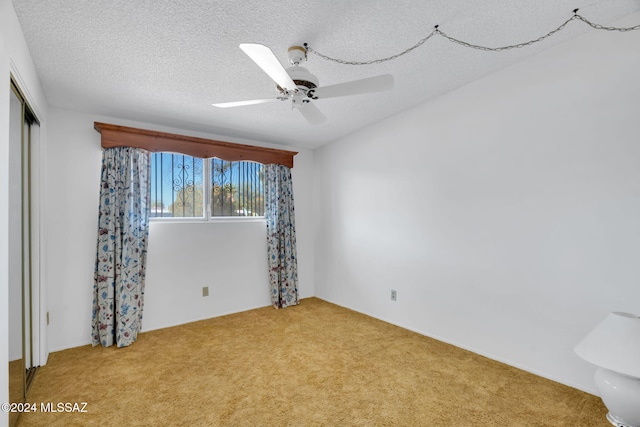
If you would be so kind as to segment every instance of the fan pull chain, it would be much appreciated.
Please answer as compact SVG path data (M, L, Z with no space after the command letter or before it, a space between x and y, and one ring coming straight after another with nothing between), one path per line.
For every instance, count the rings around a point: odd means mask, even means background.
M435 35L439 35L452 42L468 48L484 51L489 51L496 52L526 47L542 41L554 35L565 28L572 20L579 20L593 28L599 30L623 32L634 31L640 29L640 25L629 27L609 27L593 23L577 13L579 9L573 9L574 15L559 26L551 31L535 39L521 43L497 47L489 47L480 45L476 45L450 36L440 30L438 25L435 25L434 30L428 35L412 46L397 54L384 58L365 61L351 61L330 57L315 50L306 43L303 44L306 50L326 60L346 65L368 65L381 63L394 60L408 53L421 46L427 41Z

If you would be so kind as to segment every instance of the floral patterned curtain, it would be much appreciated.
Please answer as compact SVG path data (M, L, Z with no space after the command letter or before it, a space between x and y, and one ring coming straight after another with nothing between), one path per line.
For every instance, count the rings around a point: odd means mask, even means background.
M294 204L291 172L288 167L274 164L268 164L263 167L265 184L265 216L267 228L268 258L271 300L274 307L282 308L299 304L298 291L297 256L296 249Z
M95 267L92 328L92 342L94 346L100 344L106 347L116 344L120 347L128 346L134 342L140 329L142 316L150 205L150 156L146 150L127 147L116 147L103 150L97 247L97 255Z

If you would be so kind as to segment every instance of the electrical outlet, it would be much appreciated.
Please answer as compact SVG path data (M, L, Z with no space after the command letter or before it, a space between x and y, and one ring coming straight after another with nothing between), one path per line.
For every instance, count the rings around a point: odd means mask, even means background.
M209 290L208 286L206 286L202 288L202 295L203 297L207 297L209 294Z
M392 301L396 301L397 299L397 294L396 290L391 290L391 299Z

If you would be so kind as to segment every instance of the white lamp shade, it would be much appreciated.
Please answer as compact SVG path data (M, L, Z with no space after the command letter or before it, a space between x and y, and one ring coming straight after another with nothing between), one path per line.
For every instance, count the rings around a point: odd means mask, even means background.
M612 312L598 325L575 347L575 351L580 357L597 366L631 377L640 378L640 316L628 313Z

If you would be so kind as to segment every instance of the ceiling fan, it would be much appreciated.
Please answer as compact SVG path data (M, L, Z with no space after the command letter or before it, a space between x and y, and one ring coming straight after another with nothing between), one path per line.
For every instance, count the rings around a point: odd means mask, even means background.
M291 66L285 69L270 49L262 44L246 43L239 46L269 77L275 81L278 94L275 98L258 99L232 102L216 103L211 105L216 107L225 108L291 100L292 108L297 109L310 124L319 124L327 120L326 116L311 102L319 99L384 91L392 88L394 84L393 76L387 74L328 86L320 87L318 78L307 70L299 65L302 61L306 60L307 48L300 46L293 46L288 49L288 55Z

